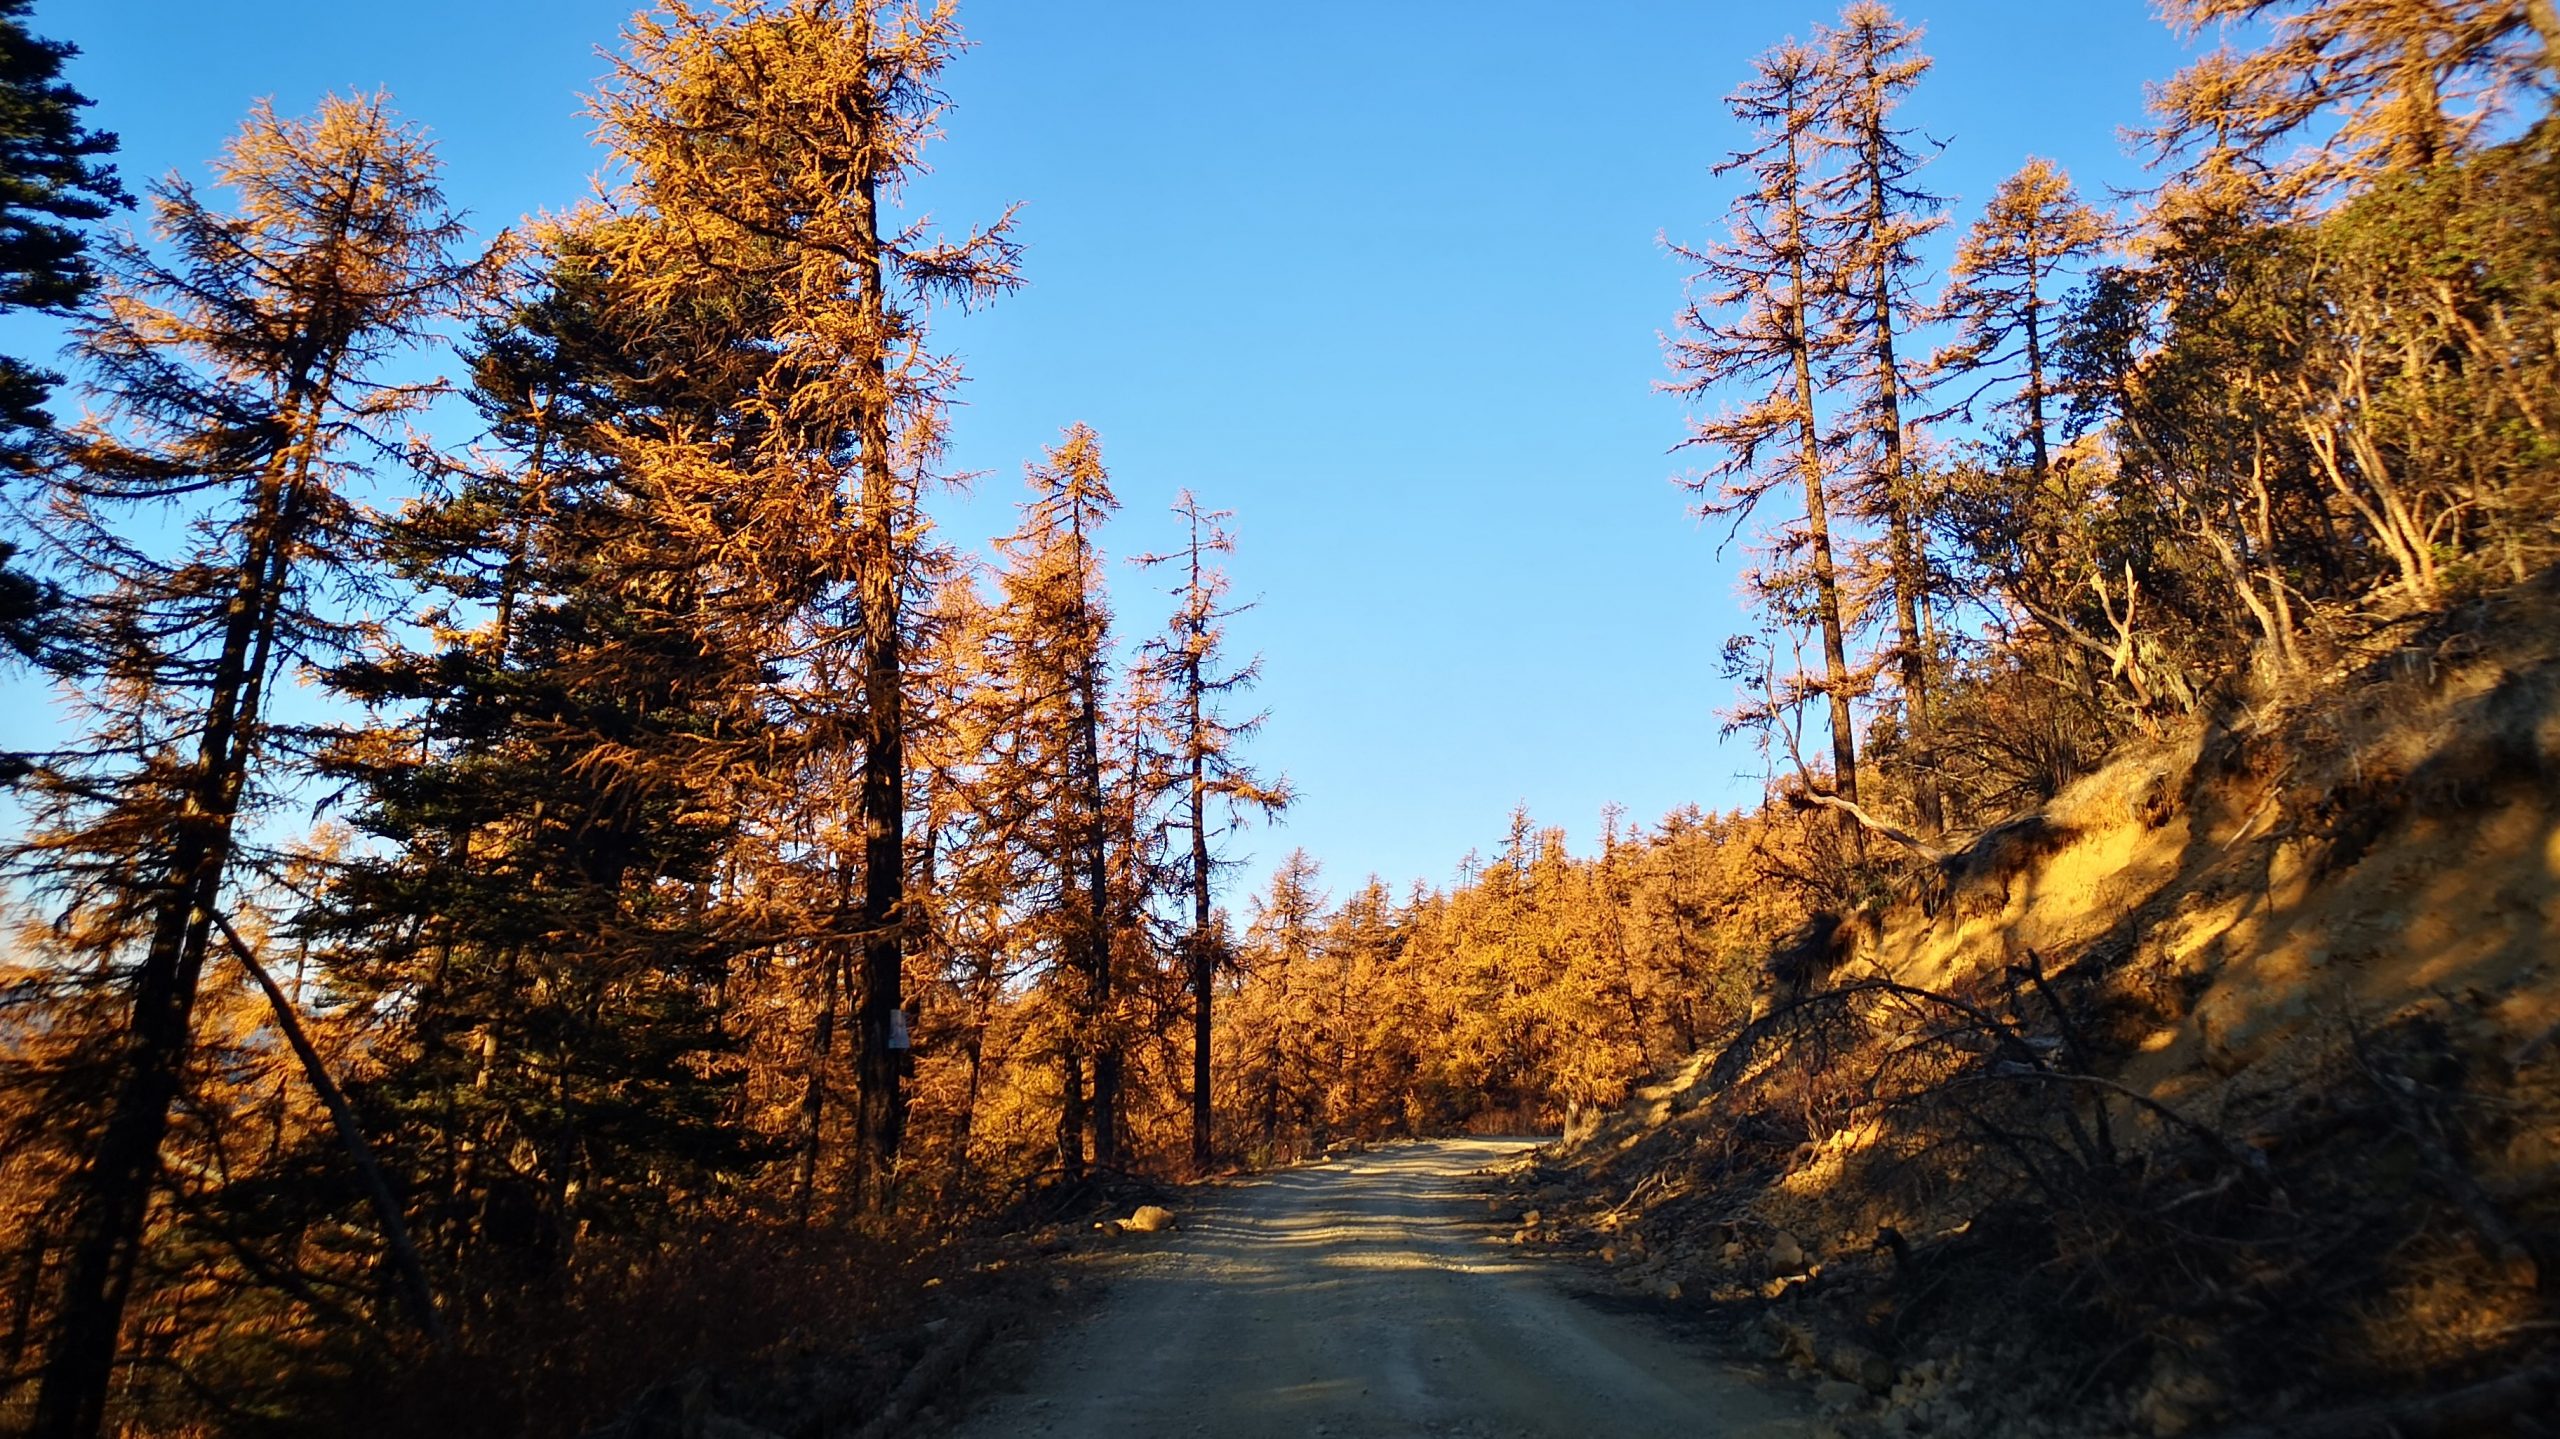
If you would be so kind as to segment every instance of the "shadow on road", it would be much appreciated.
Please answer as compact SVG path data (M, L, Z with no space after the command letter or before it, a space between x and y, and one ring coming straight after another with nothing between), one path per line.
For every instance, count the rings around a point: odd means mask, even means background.
M975 1436L1385 1436L1749 1436L1760 1439L1804 1433L1789 1404L1736 1369L1677 1343L1637 1318L1594 1310L1558 1288L1555 1271L1498 1242L1483 1223L1477 1170L1535 1141L1459 1139L1394 1146L1319 1166L1278 1172L1224 1188L1147 1252L1120 1259L1107 1297L1091 1316L1052 1343L1021 1394L998 1398L962 1432Z

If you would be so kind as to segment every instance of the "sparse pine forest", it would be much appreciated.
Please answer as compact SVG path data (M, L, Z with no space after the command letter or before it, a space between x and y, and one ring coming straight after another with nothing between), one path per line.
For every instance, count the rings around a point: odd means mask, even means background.
M966 40L951 4L667 0L630 21L587 105L604 169L591 198L499 231L452 205L428 125L381 92L256 102L205 173L133 176L25 0L0 0L0 308L58 322L64 350L0 358L0 633L21 694L55 697L45 740L1 757L9 940L0 953L0 1428L35 1435L601 1433L671 1375L849 1348L863 1356L807 1433L875 1433L916 1293L991 1294L1103 1203L1402 1137L1565 1131L1611 1207L1583 1238L1805 1259L1818 1221L1879 1267L1861 1355L1963 1332L1995 1238L2068 1359L2069 1402L2137 1396L2075 1433L2160 1432L2320 1409L2285 1377L2310 1373L2399 1433L2547 1433L2483 1387L2551 1372L2560 1227L2548 966L2489 981L2425 970L2442 1014L2337 1001L2339 1044L2209 1113L2161 1059L2221 970L2133 971L2221 890L2127 889L2104 940L2037 938L2026 876L2108 815L2193 826L2179 874L2298 841L2317 884L2426 816L2518 811L2546 891L2560 747L2560 22L2550 0L2162 0L2192 59L2124 117L2149 183L2120 195L2028 153L1989 195L1943 195L1910 104L1935 82L1922 16L1864 0L1714 65L1734 143L1694 155L1708 227L1665 219L1658 411L1709 550L1749 555L1734 611L1661 623L1664 663L1721 672L1723 738L1765 779L1755 803L1606 817L1584 850L1524 806L1442 885L1333 870L1280 829L1305 794L1269 735L1251 647L1256 517L1178 476L1129 477L1073 414L1014 477L955 472L964 366L936 328L1047 282L1012 213L928 217L909 202L970 100L944 91ZM2352 1186L2289 1165L2312 1108L2372 1142L2408 1202L2352 1223ZM2495 753L2453 777L2373 736L2422 711ZM1687 1292L1750 1315L1812 1279L1789 1267ZM961 483L1018 498L1007 533L941 524ZM2276 1373L2255 1389L2195 1357L2263 1331ZM1133 554L1114 533L1141 490L1180 542ZM2352 1312L2369 1353L2270 1313ZM1996 964L1888 957L1999 933ZM2250 1063L2227 1025L2180 1074ZM2419 1241L2429 1215L2473 1238L2439 1254ZM2549 954L2551 900L2520 923Z

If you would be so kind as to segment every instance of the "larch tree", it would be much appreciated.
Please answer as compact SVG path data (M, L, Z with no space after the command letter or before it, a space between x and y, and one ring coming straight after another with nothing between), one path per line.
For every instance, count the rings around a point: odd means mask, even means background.
M345 493L386 425L425 394L378 378L378 368L447 311L476 268L455 257L463 229L445 208L429 143L376 98L329 98L311 119L286 119L259 105L215 167L238 207L224 213L174 175L154 188L155 245L124 237L105 246L101 300L74 332L100 408L66 438L66 464L50 484L52 556L73 578L62 638L89 705L81 741L38 767L36 821L11 858L36 892L61 906L57 929L97 981L120 987L127 1018L93 1075L99 1096L64 1108L99 1115L74 1206L33 1430L52 1439L99 1431L127 1298L140 1257L171 1109L186 1084L199 982L233 899L243 814L280 780L291 756L277 745L269 689L289 665L330 658L345 635L315 599L358 546L364 516ZM174 553L160 547L169 507L190 516Z
M1728 108L1751 131L1751 145L1714 167L1718 175L1743 170L1751 181L1731 205L1729 238L1708 248L1669 247L1697 268L1675 333L1666 340L1667 358L1677 377L1663 387L1686 398L1703 401L1737 385L1759 390L1749 401L1695 422L1683 446L1702 448L1717 456L1696 490L1722 484L1700 507L1703 514L1743 519L1789 478L1802 486L1803 527L1782 537L1779 549L1796 560L1811 591L1808 620L1821 636L1823 671L1816 688L1827 701L1836 799L1857 803L1857 749L1845 614L1832 534L1831 462L1817 410L1816 376L1829 359L1837 337L1822 315L1834 258L1821 252L1814 203L1825 68L1819 52L1791 41L1754 59L1754 78L1728 98ZM1773 597L1797 588L1793 575L1768 583ZM1857 835L1856 821L1843 812L1844 833Z
M2115 575L2084 564L2070 526L2076 502L2066 476L2057 475L2057 431L2065 417L2068 368L2061 363L2065 303L2072 280L2099 256L2111 238L2108 219L2081 201L2067 174L2046 159L2031 158L2000 186L1960 242L1934 317L1953 326L1956 334L1931 359L1932 374L1957 393L1933 418L1974 417L1989 403L1995 440L2009 455L1983 467L1972 503L1952 496L1949 508L1992 520L1988 528L2013 537L2021 583L2002 586L2007 600L2028 610L2046 633L2056 656L2086 672L2090 655L2107 656L2107 643L2072 618L2068 601L2089 587L2120 615L2135 602L2130 578L2114 593Z
M2043 158L2033 158L2002 184L1960 244L1935 315L1956 327L1956 337L1932 359L1933 370L1968 389L1945 413L1969 415L1987 393L2003 391L1997 406L2012 417L2014 438L2023 446L2031 480L2040 488L2051 479L2054 425L2059 416L2058 326L2069 281L2108 243L2109 227L2105 216L2081 201L2065 172Z
M1020 973L1013 959L1020 898L1045 880L1022 836L1038 817L1039 800L1023 791L1014 761L1022 752L1006 613L982 594L974 573L960 573L936 587L926 608L925 645L916 656L925 716L916 747L925 799L919 862L940 986L947 998L939 1028L945 1050L959 1060L959 1084L947 1117L948 1166L954 1184L966 1186L977 1175L976 1144L981 1105L1004 1066L999 1024Z
M1943 805L1930 772L1929 657L1923 625L1930 586L1918 484L1910 457L1905 401L1912 384L1899 346L1919 306L1914 282L1921 266L1913 245L1942 226L1945 201L1916 180L1930 157L1911 144L1912 131L1894 124L1895 112L1933 64L1919 48L1921 33L1877 0L1858 0L1843 11L1837 26L1820 31L1826 77L1815 143L1836 162L1813 190L1824 250L1838 258L1833 304L1840 333L1838 376L1851 387L1850 449L1865 472L1860 508L1883 522L1895 637L1892 665L1899 679L1911 784L1924 838L1943 826Z
M612 261L641 287L640 301L678 296L692 274L713 269L772 296L775 309L759 342L770 362L745 410L758 423L744 447L709 446L681 433L637 441L627 459L643 474L693 495L710 544L803 629L798 647L846 646L859 658L860 898L850 925L861 951L855 1007L856 1189L867 1208L889 1206L907 1107L901 1074L906 861L905 654L924 527L916 497L940 445L940 406L957 368L925 347L924 308L935 300L980 303L1015 284L1017 255L1004 223L948 241L894 221L893 194L918 170L943 108L936 77L964 42L951 6L878 5L869 0L789 0L709 6L674 0L634 20L615 84L594 102L602 138L630 175L622 203L655 216Z
M1104 791L1103 712L1108 696L1109 609L1096 533L1117 508L1095 433L1079 423L1027 475L1032 494L1018 529L1003 540L1007 654L1015 687L1015 802L1034 806L1022 832L1048 869L1047 942L1059 957L1053 978L1063 1009L1059 1059L1062 1090L1059 1143L1061 1163L1073 1173L1084 1163L1089 1128L1093 1163L1119 1166L1121 1047L1114 1011L1113 912L1110 878L1110 810Z
M1319 887L1322 867L1302 847L1293 849L1272 874L1265 895L1255 897L1248 935L1253 960L1248 970L1255 1002L1240 1015L1246 1039L1245 1071L1236 1077L1249 1083L1249 1093L1239 1095L1249 1107L1265 1156L1277 1156L1286 1120L1305 1130L1319 1120L1319 1079L1311 1069L1321 1017L1313 1011L1317 997L1307 984L1308 970L1320 953L1319 939L1329 898Z
M1206 1173L1214 1161L1213 1011L1220 964L1220 937L1212 922L1215 873L1226 861L1216 853L1217 823L1231 829L1250 812L1268 818L1285 809L1292 796L1286 780L1266 782L1247 766L1238 750L1264 723L1263 713L1232 719L1221 713L1222 701L1250 690L1259 677L1260 658L1229 666L1222 651L1226 622L1248 606L1226 602L1231 583L1214 558L1232 552L1234 541L1221 524L1232 512L1207 510L1185 489L1172 505L1186 526L1183 548L1138 558L1144 565L1172 567L1180 577L1174 613L1166 631L1148 642L1143 662L1156 674L1161 700L1155 723L1176 776L1185 853L1178 865L1190 906L1184 948L1191 999L1191 1160L1194 1172Z
M2559 81L2560 27L2550 0L2164 0L2161 11L2172 26L2189 35L2214 27L2262 26L2266 43L2244 54L2219 49L2153 93L2154 142L2173 153L2203 139L2259 157L2306 193L2321 193L2368 174L2419 171L2463 150L2520 90ZM2302 157L2273 155L2276 146L2320 128L2325 116L2328 130Z

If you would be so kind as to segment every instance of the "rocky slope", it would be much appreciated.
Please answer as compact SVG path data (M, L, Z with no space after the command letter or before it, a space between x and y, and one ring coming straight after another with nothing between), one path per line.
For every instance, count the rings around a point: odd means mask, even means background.
M2226 699L2213 718L2143 746L1861 912L1829 917L1775 957L1755 1021L1516 1175L1507 1210L1521 1243L1571 1246L1621 1271L1632 1293L1753 1341L1814 1379L1843 1434L2168 1435L2264 1424L2286 1433L2539 1434L2537 1413L2560 1412L2560 980L2560 581L2548 578L2454 612L2373 626L2316 676Z

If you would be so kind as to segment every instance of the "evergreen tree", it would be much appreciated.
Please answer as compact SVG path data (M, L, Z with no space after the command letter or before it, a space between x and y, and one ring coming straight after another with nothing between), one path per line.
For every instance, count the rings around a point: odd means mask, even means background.
M0 0L0 314L26 310L69 314L85 300L96 283L85 228L129 202L106 159L117 147L115 135L86 127L81 115L91 102L61 78L63 63L78 53L74 46L34 35L26 25L34 0ZM0 468L20 475L35 468L39 443L53 428L46 401L60 377L17 356L0 356ZM0 539L0 642L30 657L38 648L38 621L47 601L39 581L7 566L18 547Z
M1232 720L1220 713L1221 700L1250 690L1259 677L1260 657L1229 669L1221 651L1225 622L1248 607L1226 603L1230 580L1212 558L1233 552L1233 540L1221 524L1231 512L1205 510L1187 489L1179 494L1172 508L1185 521L1187 538L1183 549L1139 558L1141 564L1178 568L1177 608L1165 633L1147 642L1144 664L1157 678L1163 700L1156 721L1181 793L1178 826L1188 839L1178 868L1191 905L1184 945L1192 1003L1191 1160L1194 1172L1206 1173L1214 1160L1213 1009L1221 954L1211 906L1216 869L1228 862L1216 854L1213 801L1223 809L1223 826L1232 829L1249 811L1267 818L1281 812L1293 797L1286 780L1266 783L1245 765L1238 750L1264 723L1263 713Z
M371 838L300 921L344 993L380 1022L372 1041L387 1070L372 1089L449 1287L478 1307L565 1267L580 1235L646 1232L688 1199L735 1176L753 1145L724 1102L736 1068L714 1004L740 953L770 942L774 924L715 881L742 851L750 819L778 807L763 765L779 739L763 707L765 652L729 571L703 556L682 496L654 489L621 457L661 428L707 437L736 429L735 402L756 371L736 319L752 310L704 293L690 312L713 323L644 325L628 279L601 266L599 229L649 222L595 218L538 235L531 275L475 340L470 393L488 428L488 444L393 518L382 549L424 598L422 646L387 645L332 672L338 690L368 706L367 723L335 735L323 765L357 794L356 822Z
M860 895L851 923L862 952L855 1005L857 1191L871 1209L890 1205L906 1106L897 1029L903 1022L907 774L904 752L909 595L924 583L917 493L940 441L939 403L957 373L923 346L922 305L932 298L984 301L1014 284L1016 255L1002 225L946 243L895 226L883 200L918 168L941 109L935 78L963 41L951 10L800 0L711 8L675 0L634 20L616 84L595 103L603 139L632 174L626 201L662 222L629 230L611 261L649 304L676 299L704 271L732 278L775 301L759 339L768 361L743 409L756 423L750 444L724 448L681 433L645 439L625 458L643 477L694 496L709 545L750 565L749 583L780 614L811 627L795 647L846 646L862 679L853 732L859 747Z
M1701 488L1720 480L1723 486L1701 511L1741 522L1775 488L1791 477L1803 488L1805 521L1779 541L1782 556L1802 569L1763 582L1770 600L1801 614L1820 635L1823 669L1813 687L1827 699L1836 796L1854 805L1858 786L1852 675L1845 646L1848 623L1834 553L1831 457L1824 443L1816 402L1816 377L1837 343L1821 309L1840 263L1822 251L1813 204L1824 67L1816 51L1789 41L1754 60L1754 78L1728 99L1728 108L1751 132L1751 144L1715 167L1718 174L1745 170L1752 182L1732 203L1730 239L1704 250L1672 245L1673 252L1697 266L1690 298L1666 350L1678 378L1666 387L1685 397L1702 400L1734 385L1762 387L1749 402L1697 422L1684 445L1705 448L1717 456ZM1790 597L1801 588L1811 593L1799 606ZM1843 815L1844 832L1856 835L1855 822Z
M282 777L268 689L288 664L330 657L345 632L314 605L323 578L353 552L362 517L344 495L360 461L349 452L424 395L375 378L375 369L448 309L472 268L452 258L461 227L445 210L428 142L376 99L329 99L310 120L282 120L261 104L223 154L216 175L241 203L226 215L175 176L154 188L157 248L121 239L104 250L104 299L76 333L104 409L67 438L68 468L51 484L51 542L79 580L64 634L94 706L82 743L38 771L39 819L12 857L131 1006L114 1054L98 1056L99 1123L80 1186L33 1427L47 1437L97 1433L171 1109L186 1079L197 991L216 928L231 905L240 816ZM156 527L133 518L176 502L194 507L180 552L154 553Z

